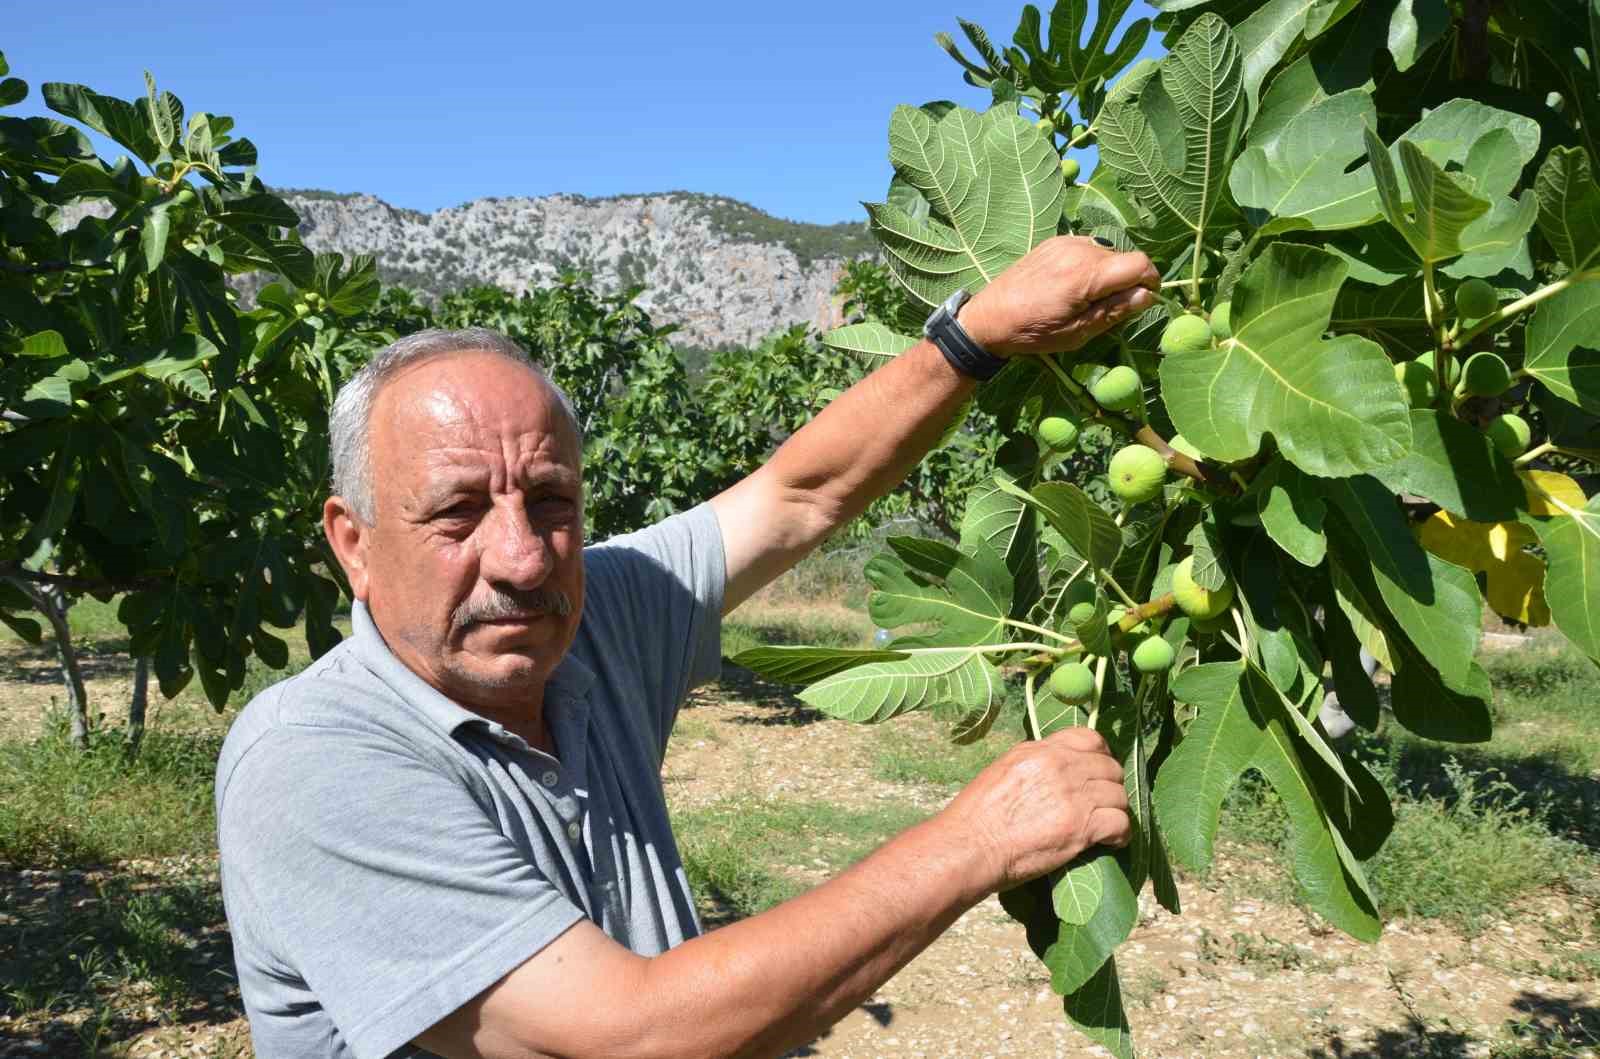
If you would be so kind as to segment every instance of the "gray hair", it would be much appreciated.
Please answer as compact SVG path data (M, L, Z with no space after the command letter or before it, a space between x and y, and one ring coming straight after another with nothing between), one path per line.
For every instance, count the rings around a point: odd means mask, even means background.
M456 330L427 329L402 337L379 352L340 387L330 412L329 425L333 493L346 499L362 521L370 525L375 521L375 499L371 455L371 413L377 397L384 384L402 369L428 358L466 352L487 352L527 366L553 393L581 442L582 430L570 399L526 351L502 334L491 329L474 327Z

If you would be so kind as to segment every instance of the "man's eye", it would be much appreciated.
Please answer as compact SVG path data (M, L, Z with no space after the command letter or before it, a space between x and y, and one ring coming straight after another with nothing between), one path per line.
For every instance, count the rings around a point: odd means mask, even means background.
M451 505L437 513L436 518L454 521L460 521L475 517L479 507L471 502L463 501Z

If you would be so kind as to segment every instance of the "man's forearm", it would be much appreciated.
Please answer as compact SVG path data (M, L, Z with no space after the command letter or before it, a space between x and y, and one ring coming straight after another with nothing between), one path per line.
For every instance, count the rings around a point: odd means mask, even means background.
M771 1056L812 1039L864 1000L988 892L973 849L956 842L938 817L903 833L845 873L818 888L759 915L701 937L648 962L639 996L655 998L661 1009L653 1013L652 1054L695 1056Z
M729 549L728 609L782 572L841 526L899 483L939 440L964 401L975 391L975 381L957 372L931 342L923 341L859 381L785 442L761 469L713 500Z

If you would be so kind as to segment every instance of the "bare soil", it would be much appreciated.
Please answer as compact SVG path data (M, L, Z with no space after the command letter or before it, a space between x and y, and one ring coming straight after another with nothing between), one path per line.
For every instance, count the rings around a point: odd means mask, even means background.
M1572 1039L1600 1040L1600 998L1593 978L1565 981L1558 968L1560 954L1595 950L1600 913L1561 894L1544 894L1469 937L1425 921L1391 921L1376 946L1353 942L1294 906L1280 873L1255 850L1225 845L1209 878L1181 880L1185 914L1176 918L1150 903L1120 957L1126 1002L1142 1057L1304 1057L1319 1059L1573 1055ZM1043 970L1026 950L1022 932L991 898L961 918L950 931L829 1033L791 1055L839 1057L1101 1056L1066 1023ZM949 796L941 787L888 782L873 775L878 732L820 718L784 691L731 668L723 685L697 693L686 708L663 771L668 798L675 811L739 795L862 805L878 799L936 811ZM185 1010L169 1010L131 989L105 999L116 1014L96 1033L88 1009L60 1012L47 1019L0 1018L0 1057L99 1054L133 1057L251 1056L225 944L198 956L215 963L217 989ZM150 888L172 879L215 878L214 858L119 865L112 871L0 872L0 924L45 908L88 907L112 874ZM51 684L50 660L0 648L0 721L11 739L35 734L59 684ZM91 673L92 702L125 702L127 675L108 659ZM932 721L913 716L893 723L925 726L932 737ZM1496 1052L1514 1037L1520 1050Z

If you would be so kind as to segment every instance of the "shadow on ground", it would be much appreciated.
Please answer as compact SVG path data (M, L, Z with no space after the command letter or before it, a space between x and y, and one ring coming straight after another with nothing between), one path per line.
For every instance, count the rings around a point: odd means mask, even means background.
M0 1013L18 1020L9 1031L45 1046L47 1055L97 1054L101 1048L173 1022L223 1024L237 1019L242 1012L234 978L232 949L216 879L202 875L162 877L120 869L115 875L107 871L0 871L0 905L9 913L0 923ZM138 999L112 1007L103 998L112 990Z
M1600 1008L1579 1002L1522 991L1510 1004L1518 1015L1504 1026L1507 1040L1492 1053L1510 1059L1528 1059L1594 1054L1586 1050L1600 1043ZM1335 1031L1322 1045L1306 1050L1306 1059L1466 1059L1485 1055L1483 1041L1475 1035L1409 1018L1404 1026L1378 1030L1364 1043L1350 1045Z
M724 660L722 676L716 686L726 696L754 706L761 711L760 716L738 716L730 719L736 724L773 726L803 726L827 719L826 715L806 705L796 696L799 686L772 682L747 669Z
M1444 767L1451 759L1457 762L1468 775L1482 782L1475 784L1480 805L1535 810L1553 833L1582 844L1592 851L1600 851L1600 779L1573 768L1556 753L1545 752L1522 756L1502 755L1466 747L1435 744L1407 743L1396 751L1395 770L1401 791L1412 798L1431 797L1452 804L1458 795Z
M0 678L8 682L35 685L63 685L63 675L60 658L53 641L47 637L41 645L17 644L6 653L0 669ZM74 644L80 669L85 680L119 677L131 678L134 670L134 660L128 653L129 642L126 636L94 640L84 639Z
M866 1003L859 1008L866 1013L881 1027L888 1027L894 1020L892 1005L885 1003ZM802 1059L823 1054L811 1046L826 1039L832 1034L830 1030L824 1032L812 1043L785 1053L780 1059Z

